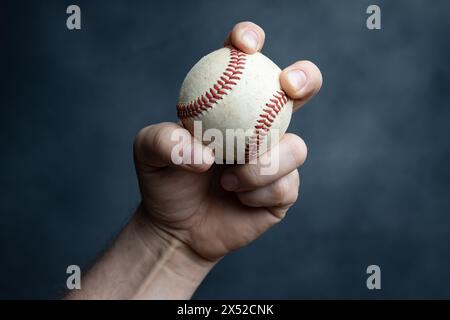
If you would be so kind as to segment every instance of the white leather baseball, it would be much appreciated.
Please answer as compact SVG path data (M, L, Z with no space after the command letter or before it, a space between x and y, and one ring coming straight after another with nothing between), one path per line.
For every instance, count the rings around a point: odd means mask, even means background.
M281 71L279 67L261 53L249 54L244 53L233 47L225 47L210 53L197 62L187 75L182 85L177 106L177 113L185 128L193 134L194 121L201 121L203 131L213 128L221 130L226 148L226 129L241 129L246 130L252 134L241 138L245 140L245 154L246 160L257 157L267 148L268 144L272 147L277 141L269 141L269 130L279 129L279 139L285 133L291 118L293 104L281 88L279 78ZM233 154L226 154L226 158L237 160L236 147L236 142Z

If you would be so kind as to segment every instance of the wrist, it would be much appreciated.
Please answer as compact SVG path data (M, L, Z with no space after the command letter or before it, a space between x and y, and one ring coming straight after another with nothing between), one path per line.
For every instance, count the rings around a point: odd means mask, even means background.
M155 261L149 267L145 281L143 281L142 286L135 296L137 298L153 297L162 299L167 298L189 298L197 288L207 274L214 266L216 262L209 261L196 254L191 248L174 236L155 225L150 219L150 215L139 207L130 223L134 234L139 244L143 246L146 258L150 261ZM153 291L154 287L159 287L158 293ZM167 283L169 278L171 283Z

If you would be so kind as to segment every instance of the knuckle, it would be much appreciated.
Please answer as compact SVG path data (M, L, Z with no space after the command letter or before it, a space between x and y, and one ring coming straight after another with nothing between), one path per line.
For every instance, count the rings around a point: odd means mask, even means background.
M289 186L288 182L286 178L282 178L273 184L272 191L272 196L275 201L279 204L281 204L287 195L289 191Z

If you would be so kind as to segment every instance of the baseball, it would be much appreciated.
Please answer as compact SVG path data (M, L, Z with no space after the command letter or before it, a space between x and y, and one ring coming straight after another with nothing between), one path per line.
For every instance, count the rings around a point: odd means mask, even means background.
M196 63L186 76L182 84L177 105L177 113L185 128L194 134L196 122L201 125L202 134L211 129L216 129L216 133L221 133L223 139L216 137L216 141L224 142L222 146L215 145L216 158L234 161L254 159L276 144L287 129L291 118L293 105L292 101L281 88L279 80L281 69L262 53L247 54L233 47L225 47L208 54ZM235 134L230 140L230 132Z

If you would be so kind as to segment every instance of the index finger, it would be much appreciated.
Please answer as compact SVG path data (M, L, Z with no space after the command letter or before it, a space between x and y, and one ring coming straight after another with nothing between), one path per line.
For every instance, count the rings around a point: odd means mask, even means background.
M140 130L136 137L134 144L134 154L136 166L151 171L168 166L174 166L191 171L200 172L207 171L214 161L214 156L212 150L205 146L191 135L189 131L179 125L174 123L167 122L151 125Z

